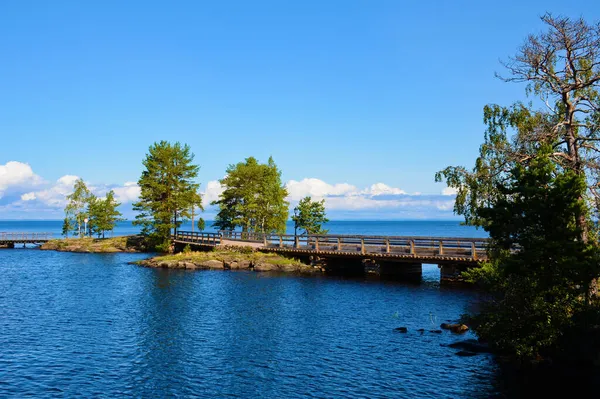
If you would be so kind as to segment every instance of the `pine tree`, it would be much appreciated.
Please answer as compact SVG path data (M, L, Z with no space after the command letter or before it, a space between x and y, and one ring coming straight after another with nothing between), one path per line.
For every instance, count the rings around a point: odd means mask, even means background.
M281 173L271 156L266 164L261 164L253 157L249 157L245 161L228 167L226 177L219 181L225 188L218 201L214 201L212 205L218 205L219 211L215 219L214 226L222 230L232 230L240 226L243 232L254 233L285 232L285 225L287 220L289 203L285 199L288 193L281 181Z
M191 209L194 205L202 210L201 196L198 191L200 185L195 182L200 167L193 163L194 155L190 152L190 147L179 143L171 144L165 141L151 145L143 163L145 168L138 182L141 189L139 201L133 204L134 210L140 211L133 224L142 226L142 234L150 238L150 245L161 251L168 251L170 247L170 234L178 229L182 221L191 217Z
M313 201L311 197L308 196L299 201L298 206L294 208L294 214L292 218L295 228L295 235L297 235L298 229L303 229L305 234L327 234L328 230L323 229L322 225L330 221L326 218L325 207L325 200L317 201Z
M587 243L580 239L580 228L577 222L578 216L587 212L586 203L580 197L586 189L586 179L571 170L560 170L551 159L552 147L544 146L528 165L517 165L508 175L508 179L495 188L502 194L484 208L480 208L478 213L489 221L485 228L490 234L492 241L490 251L491 261L480 269L473 269L464 274L469 280L485 282L491 293L481 314L476 316L476 332L497 348L520 357L531 358L556 345L557 341L570 326L574 315L587 309L590 303L589 287L600 273L597 243Z
M111 190L107 193L105 198L101 199L94 196L91 197L88 205L89 221L88 225L90 234L95 234L99 237L105 238L105 232L114 230L116 223L124 219L121 218L122 214L117 209L120 204L116 201L114 191Z
M69 232L73 229L72 220L67 217L65 217L63 221L62 230L62 235L66 238L68 238L69 234Z

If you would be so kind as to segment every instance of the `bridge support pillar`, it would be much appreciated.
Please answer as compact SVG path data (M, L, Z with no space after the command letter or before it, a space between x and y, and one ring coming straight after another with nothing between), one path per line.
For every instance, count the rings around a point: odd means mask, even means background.
M464 281L461 275L463 271L465 271L469 266L458 263L454 263L452 264L442 264L437 266L440 268L440 282L448 284L457 283L463 283Z
M15 246L14 242L5 242L0 244L0 248L14 248Z
M422 276L422 263L416 262L405 262L383 261L378 261L379 269L378 273L381 277L394 279L409 280L421 280Z
M323 268L327 274L336 275L340 275L359 276L364 274L365 270L364 265L362 259L358 258L334 258L330 257L328 258L320 258L319 261L323 263Z

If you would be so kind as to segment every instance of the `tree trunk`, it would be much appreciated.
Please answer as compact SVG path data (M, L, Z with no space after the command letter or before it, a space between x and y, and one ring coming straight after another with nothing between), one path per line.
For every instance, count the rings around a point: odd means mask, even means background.
M564 92L562 96L563 103L565 106L565 116L566 140L568 152L571 159L573 169L577 174L586 176L580 161L579 152L573 125L573 122L575 110L573 105L570 100L568 92ZM579 239L584 243L588 243L588 220L584 212L576 216L576 224L580 231ZM598 279L595 278L590 281L585 297L585 303L590 306L592 298L597 297L599 292L598 287ZM581 196L577 199L582 202L586 200Z

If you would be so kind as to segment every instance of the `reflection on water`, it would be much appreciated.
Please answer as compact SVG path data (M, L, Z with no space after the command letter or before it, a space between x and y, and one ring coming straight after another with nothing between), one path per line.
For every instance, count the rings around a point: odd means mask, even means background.
M478 293L471 290L439 289L435 266L425 268L423 284L409 284L356 279L280 276L248 272L153 270L126 264L142 255L122 254L99 255L59 253L17 249L0 251L0 397L49 396L64 397L79 396L187 397L195 395L245 397L427 397L444 398L505 396L506 385L493 359L487 355L465 358L456 356L455 351L441 346L457 339L450 334L417 333L418 328L434 329L442 322L457 318L475 302ZM392 331L397 326L409 327L406 335Z

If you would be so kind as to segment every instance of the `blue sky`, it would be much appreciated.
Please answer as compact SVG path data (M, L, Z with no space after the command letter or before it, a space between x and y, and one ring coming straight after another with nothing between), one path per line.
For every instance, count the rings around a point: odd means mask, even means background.
M499 61L513 54L528 34L542 30L539 18L545 11L596 21L600 18L600 3L593 1L453 1L241 1L48 1L6 0L0 3L0 50L3 59L0 68L0 218L60 218L61 200L73 176L81 176L100 193L111 187L121 190L124 203L133 200L142 160L150 144L161 139L189 143L201 167L200 180L204 188L213 187L207 198L219 194L214 182L223 176L226 166L251 155L265 161L271 154L298 195L307 194L326 197L334 218L450 218L452 196L441 195L445 186L433 181L434 172L450 164L472 165L483 136L482 109L486 103L508 104L524 98L523 86L496 80L494 73L503 71Z

